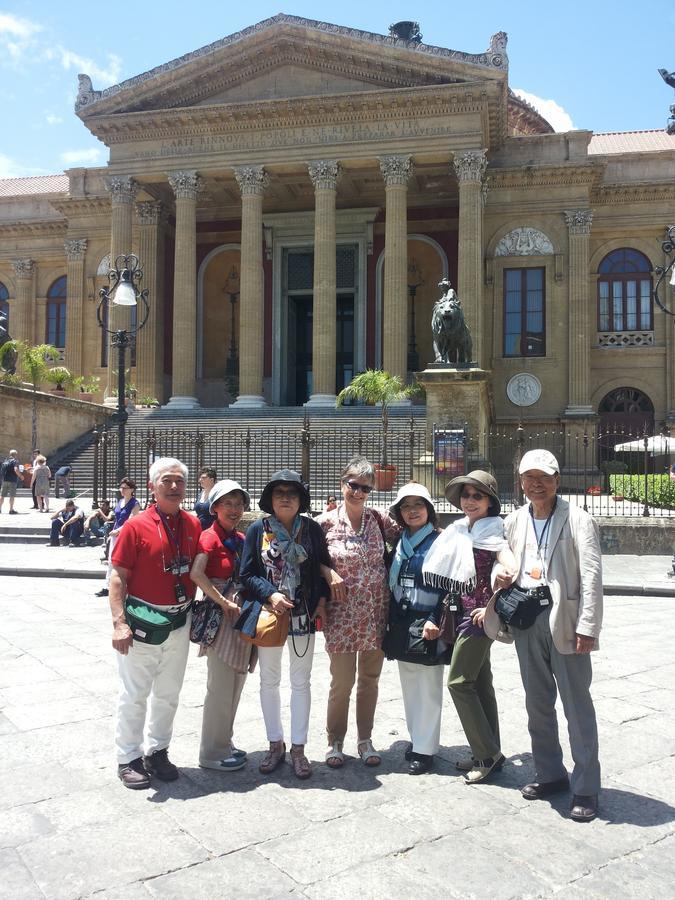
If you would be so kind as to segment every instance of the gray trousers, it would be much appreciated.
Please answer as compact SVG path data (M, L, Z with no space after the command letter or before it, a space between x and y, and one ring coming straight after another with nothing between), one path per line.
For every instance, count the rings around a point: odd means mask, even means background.
M592 669L590 654L560 654L554 646L549 625L550 609L540 614L531 628L526 630L513 629L522 680L525 689L528 724L536 773L536 781L543 783L566 777L558 734L558 726L555 706L557 693L559 693L567 721L569 738L574 767L571 779L572 793L580 795L598 795L600 788L600 766L598 758L598 736L595 712L590 692Z

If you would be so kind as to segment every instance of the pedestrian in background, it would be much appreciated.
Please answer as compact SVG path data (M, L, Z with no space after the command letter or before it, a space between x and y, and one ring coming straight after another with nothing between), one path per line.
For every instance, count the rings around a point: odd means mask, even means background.
M40 454L34 459L32 468L31 481L31 491L34 499L40 512L49 512L49 499L51 472L46 463L46 458Z
M63 546L79 546L83 532L84 524L84 511L75 504L74 500L69 499L62 508L52 515L49 546L59 546L59 537L63 538Z
M209 494L217 480L217 473L215 468L210 466L204 466L200 471L199 475L200 495L194 506L194 510L199 520L203 530L210 528L216 520L216 517L210 513L210 505Z
M105 586L94 594L97 596L108 596L109 588L112 571L112 552L118 537L126 523L132 517L140 514L141 510L139 502L135 496L136 484L134 480L125 476L120 480L119 487L120 496L114 508L112 528L108 535L108 567Z
M73 467L69 465L64 465L59 467L54 474L55 482L55 496L58 500L61 490L63 490L65 498L69 497L71 485L70 480L73 473Z
M8 456L0 466L0 511L1 513L5 497L9 499L9 515L18 514L14 507L18 482L22 469L20 464L17 450L11 449Z

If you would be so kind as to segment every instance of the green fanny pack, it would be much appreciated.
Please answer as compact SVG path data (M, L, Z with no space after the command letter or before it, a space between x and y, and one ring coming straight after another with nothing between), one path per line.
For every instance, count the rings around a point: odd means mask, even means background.
M148 604L138 598L128 596L125 600L124 607L126 621L133 635L133 639L147 644L158 645L163 643L168 637L171 632L185 625L191 603L187 603L184 607L177 611L171 612L166 612Z

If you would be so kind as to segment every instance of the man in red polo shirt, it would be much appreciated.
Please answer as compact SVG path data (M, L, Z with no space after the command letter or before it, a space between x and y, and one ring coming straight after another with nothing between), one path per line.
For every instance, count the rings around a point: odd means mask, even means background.
M156 499L156 504L128 521L122 530L113 551L109 598L113 621L112 646L117 651L120 680L116 734L118 776L126 787L137 790L149 787L151 774L164 781L176 780L179 772L167 755L189 651L190 605L194 595L194 585L189 576L201 532L200 520L180 508L186 492L188 470L184 464L174 458L159 458L149 470L149 487ZM147 731L147 743L143 754L143 729Z

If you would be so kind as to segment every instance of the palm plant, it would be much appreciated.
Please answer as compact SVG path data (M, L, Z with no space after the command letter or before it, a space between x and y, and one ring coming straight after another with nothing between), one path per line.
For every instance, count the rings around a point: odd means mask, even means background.
M368 405L374 405L381 404L383 441L382 467L386 468L388 464L387 442L388 426L388 409L391 404L410 398L419 390L417 385L405 385L401 377L397 375L393 376L384 370L369 369L354 376L350 384L340 391L336 399L336 407L342 407L345 401L351 400L363 402Z
M49 363L58 362L60 358L60 350L51 344L43 344L32 346L23 341L17 340L10 340L0 348L0 364L1 366L6 354L13 350L16 355L18 367L25 379L31 386L33 394L32 405L32 447L38 447L37 420L37 405L35 395L41 383L47 379L50 368Z

